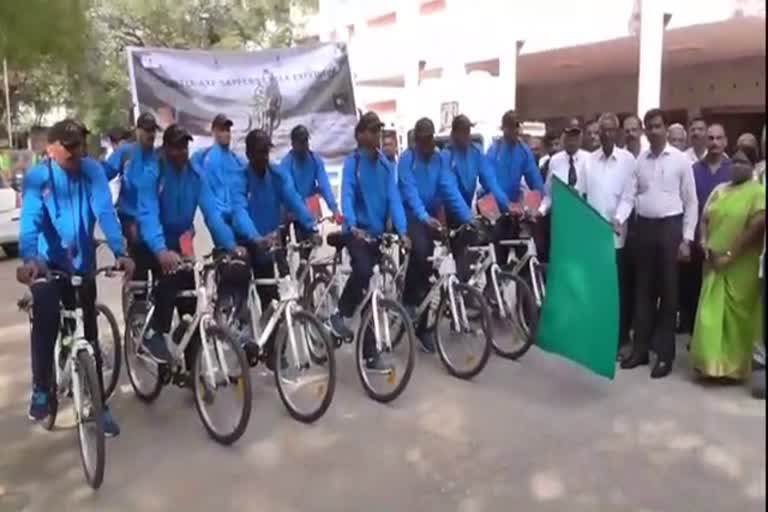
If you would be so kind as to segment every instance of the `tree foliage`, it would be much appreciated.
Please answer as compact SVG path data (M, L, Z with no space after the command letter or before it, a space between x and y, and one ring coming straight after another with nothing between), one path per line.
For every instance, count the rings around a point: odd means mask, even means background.
M12 44L18 56L13 67L19 87L12 88L15 108L22 102L45 111L55 102L61 103L83 120L94 131L101 131L115 125L128 125L131 105L125 48L131 46L164 47L183 49L197 48L253 50L270 47L288 46L293 42L298 28L292 22L292 9L302 9L318 2L309 0L25 0L23 9L16 10L14 15L19 27L25 27L25 37ZM39 12L49 13L53 4L62 18L57 22L37 24ZM4 4L12 2L0 1L0 20L5 20ZM59 38L73 37L60 45L55 42ZM39 10L27 8L30 3L39 4ZM0 38L0 49L10 46ZM6 28L0 22L0 34Z

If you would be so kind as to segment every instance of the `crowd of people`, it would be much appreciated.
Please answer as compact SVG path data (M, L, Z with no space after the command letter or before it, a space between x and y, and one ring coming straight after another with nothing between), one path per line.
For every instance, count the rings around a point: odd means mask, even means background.
M61 301L72 301L73 290L68 283L39 281L48 268L87 276L95 267L94 225L97 221L127 278L155 278L155 314L141 344L158 363L172 360L167 345L175 306L182 312L194 310L194 304L177 298L177 291L192 286L193 275L180 269L182 258L190 255L195 213L200 208L216 248L249 265L222 267L218 298L242 305L248 276L270 277L274 270L267 251L280 237L279 228L289 214L301 237L317 236L317 216L307 204L319 193L341 227L352 270L330 324L338 337L350 336L350 318L363 297L379 253L377 238L389 228L397 232L411 253L402 301L408 309L419 303L427 289L435 230L475 223L476 196L489 194L501 212L520 213L525 190L539 192L544 199L532 214L538 223L537 247L547 259L547 220L553 207L548 192L555 178L575 189L613 225L621 294L620 365L627 370L649 364L649 353L657 355L650 377L666 377L674 365L676 329L692 332L691 359L695 370L707 377L744 379L753 367L752 347L759 336L761 287L758 275L764 244L764 175L757 171L758 150L755 136L742 136L732 157L723 153L727 143L723 127L697 118L689 124L690 137L680 125L668 127L663 111L654 108L643 117L624 118L623 131L615 114L606 113L583 127L574 119L559 135L524 141L515 111L505 112L501 119L502 135L485 150L472 142L472 121L462 114L452 121L450 143L441 150L436 147L434 124L424 117L414 125L414 145L397 156L395 140L382 140L382 122L373 111L361 115L354 130L358 146L343 162L340 202L334 197L322 158L310 149L310 132L301 124L291 129L291 149L278 165L271 162L272 140L258 128L247 133L244 159L231 149L232 120L220 114L211 121L214 144L189 155L190 134L176 123L163 129L160 148L154 144L160 128L151 113L139 115L134 130L115 130L111 135L115 150L102 162L87 155L85 126L68 118L49 129L47 156L24 175L18 280L31 286L33 296L32 357L33 391L29 414L35 421L47 417L52 361ZM95 284L90 279L82 296L86 338L96 341ZM385 369L373 346L365 347L366 366L373 371ZM433 333L423 326L417 331L423 350L434 351ZM119 429L107 406L103 425L108 435L118 435ZM516 237L516 223L496 226L499 237ZM259 287L262 305L277 297L275 287ZM111 199L108 182L117 178L121 185L116 205ZM461 268L464 247L453 247ZM253 340L245 340L246 353L254 353ZM498 258L506 261L505 247L498 247ZM274 353L266 365L275 368Z
M626 117L620 130L617 117L609 113L585 125L583 135L574 119L560 136L532 137L529 143L545 180L554 175L571 184L607 219L614 221L621 297L621 349L618 356L624 369L648 363L649 346L658 358L651 376L666 376L675 358L675 333L691 334L691 362L697 377L739 382L752 375L753 395L764 399L765 387L762 300L763 258L765 247L765 128L760 143L755 135L747 132L738 137L732 157L726 153L728 142L724 126L696 117L685 126L671 123L667 128L663 112L653 109L642 120L633 115ZM538 243L546 260L546 222L542 222ZM584 175L580 185L575 176Z

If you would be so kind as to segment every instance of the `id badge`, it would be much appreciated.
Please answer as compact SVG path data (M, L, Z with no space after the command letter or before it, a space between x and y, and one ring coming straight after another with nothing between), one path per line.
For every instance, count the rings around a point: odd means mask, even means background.
M180 253L183 258L193 258L194 256L193 231L185 231L179 238Z

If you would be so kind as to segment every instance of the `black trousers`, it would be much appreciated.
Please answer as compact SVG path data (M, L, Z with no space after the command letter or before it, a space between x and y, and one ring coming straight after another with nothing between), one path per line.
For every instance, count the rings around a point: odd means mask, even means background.
M170 274L157 273L155 278L154 295L155 309L149 326L156 332L168 334L171 329L174 307L180 318L184 315L193 316L196 310L196 298L178 298L178 292L195 289L194 274L188 270ZM188 370L192 368L197 341L197 333L185 350L185 359Z
M133 279L139 281L148 281L150 269L154 273L159 273L159 266L155 257L148 247L141 239L138 234L138 228L136 220L123 214L118 215L121 224L123 235L126 239L128 255L134 260L136 266Z
M632 295L634 292L632 285L634 281L632 259L632 254L627 246L616 250L616 256L618 276L619 294L619 346L625 345L629 342L630 338L629 334L631 329L632 323L634 300Z
M654 349L660 360L671 363L675 356L676 315L678 306L678 252L682 237L682 215L657 219L636 218L636 236L634 241L636 270L635 291L636 302L634 324L635 330L633 350L637 353L647 353L650 348Z
M405 288L403 294L403 303L410 306L418 306L424 298L429 290L430 286L429 280L433 273L433 265L428 259L433 255L434 245L432 231L428 225L411 218L408 227L408 235L412 243L411 252L405 278Z
M684 333L692 334L694 324L697 310L699 297L701 289L703 276L703 264L704 256L703 251L698 244L691 244L691 259L687 262L680 262L679 267L679 293L680 331Z
M350 233L345 236L345 244L351 260L352 273L347 281L339 301L339 310L344 317L350 318L363 299L370 282L374 266L380 261L380 255L378 243L371 243L355 237Z
M63 279L49 282L33 284L31 288L33 299L31 339L31 353L33 384L35 389L47 391L51 388L54 351L62 320L60 315L61 305L68 309L75 307L75 292L70 282ZM80 299L83 315L83 327L85 338L93 345L100 388L103 394L102 357L98 341L97 319L95 307L96 295L96 284L94 279L83 281L80 291ZM71 330L75 325L64 325Z

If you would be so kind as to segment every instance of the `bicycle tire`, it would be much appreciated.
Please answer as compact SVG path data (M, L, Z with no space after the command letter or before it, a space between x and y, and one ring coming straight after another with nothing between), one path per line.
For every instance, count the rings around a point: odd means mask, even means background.
M114 392L119 381L122 362L122 340L119 326L114 314L109 307L102 303L98 302L95 305L97 315L104 315L110 327L114 349L113 351L112 374L108 382L104 382L104 394L103 399L106 404ZM102 357L102 378L103 376L104 360L103 356L105 352L101 351Z
M315 274L314 278L308 287L305 288L301 301L301 304L304 309L311 312L319 318L321 322L325 323L329 320L319 315L318 310L320 305L315 304L315 293L321 285L328 289L332 282L331 276L327 272L323 271ZM334 303L329 306L329 310L335 309L339 299L335 289L329 289L326 297L332 299Z
M392 343L394 349L401 344L400 338L404 336L408 340L407 359L405 369L399 383L393 390L387 393L379 393L369 385L364 374L365 370L363 357L364 339L369 322L372 329L373 315L373 307L367 307L360 324L356 337L356 367L359 379L367 395L374 400L383 403L388 403L400 396L407 386L411 377L415 364L415 348L416 338L413 326L406 311L402 305L390 299L381 297L378 301L380 309L394 311L401 319L400 324L401 330L396 333L398 341Z
M435 324L437 351L441 361L449 373L455 377L466 380L472 379L484 369L489 359L493 342L489 309L487 304L481 293L475 288L463 283L453 283L454 292L471 295L478 306L480 324L485 342L480 355L475 365L463 368L457 368L447 355L446 347L439 330ZM436 318L436 323L445 318L453 322L448 294L444 294L438 307Z
M84 451L83 443L84 435L83 411L78 411L77 429L81 460L87 483L94 489L98 489L103 481L105 466L105 439L103 427L103 406L95 362L91 355L86 350L81 350L77 355L77 373L72 377L81 379L80 390L88 390L91 403L91 415L94 422L96 461L95 468L89 469ZM82 403L82 398L75 403Z
M515 311L505 311L509 315L514 315L514 320L525 335L522 344L519 348L508 350L499 343L496 338L500 333L494 333L492 345L494 352L501 357L512 360L516 360L525 355L534 343L538 325L539 309L536 304L534 293L526 281L518 275L505 271L498 273L499 287L503 288L502 284L503 280L514 281L516 288L516 306ZM497 309L504 306L495 303Z
M232 444L242 437L249 423L252 407L252 389L250 377L250 367L242 348L231 334L229 330L213 323L206 327L208 337L216 337L218 341L228 344L230 349L234 354L240 370L238 382L243 395L242 401L243 405L240 416L235 427L231 432L221 433L216 430L215 426L211 425L203 408L205 399L201 394L201 387L198 383L202 377L201 370L201 357L204 362L202 347L198 346L195 352L192 374L194 385L194 400L196 409L205 429L210 437L220 444L227 446ZM229 385L233 385L232 377L228 376L230 381Z
M133 355L137 349L137 344L141 341L134 338L141 335L141 328L137 326L143 324L149 309L146 301L132 301L125 323L126 328L123 348L127 374L135 395L144 403L151 403L157 399L162 389L163 385L159 372L159 364L155 382L147 391L140 388L131 362ZM135 322L141 322L137 325L134 325Z
M293 320L301 320L310 324L321 338L321 342L324 347L325 355L320 358L316 355L315 351L308 347L311 359L318 364L328 364L328 384L324 390L324 395L317 409L308 413L297 410L288 397L284 388L284 381L281 377L282 369L280 364L275 364L275 383L281 400L292 418L304 423L313 423L325 414L333 399L335 391L336 379L335 350L329 333L320 320L314 315L306 311L298 311L293 312ZM283 354L288 342L287 328L285 334L276 341L274 349L276 354Z

